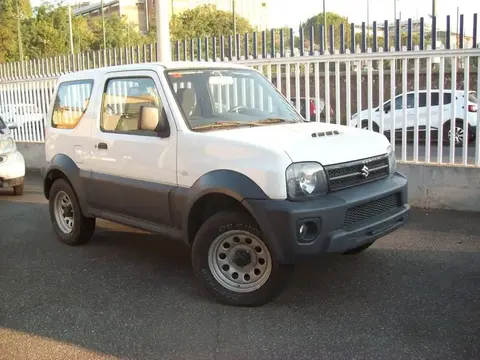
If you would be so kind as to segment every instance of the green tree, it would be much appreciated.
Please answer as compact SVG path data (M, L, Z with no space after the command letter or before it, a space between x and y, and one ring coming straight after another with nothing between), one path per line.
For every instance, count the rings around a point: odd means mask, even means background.
M18 60L19 56L18 30L17 23L17 18L21 21L26 18L30 17L32 12L30 2L29 0L0 0L0 63L5 61ZM23 38L22 40L22 46L23 44Z
M339 48L340 40L340 25L344 24L345 35L344 40L347 45L350 41L350 35L348 18L335 13L330 12L326 12L326 16L327 29L324 30L327 36L327 43L323 46L328 46L329 33L330 25L333 25L334 33L334 40L335 48ZM308 39L309 35L312 25L315 29L314 38L314 43L318 46L320 42L319 31L319 26L324 24L324 20L323 13L320 13L309 18L301 24Z

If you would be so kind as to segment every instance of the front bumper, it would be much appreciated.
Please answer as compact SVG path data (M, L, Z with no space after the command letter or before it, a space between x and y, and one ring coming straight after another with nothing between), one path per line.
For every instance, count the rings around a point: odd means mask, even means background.
M25 163L23 155L17 151L13 151L15 152L0 155L0 187L9 187L19 185L22 183L25 175Z
M370 243L402 226L408 221L410 208L407 202L407 179L402 175L397 173L392 176L381 180L331 193L322 198L308 201L244 200L245 205L256 219L260 226L275 256L280 263L294 263L304 257L314 256L324 253L341 253ZM300 235L300 229L303 224L310 230L305 237Z

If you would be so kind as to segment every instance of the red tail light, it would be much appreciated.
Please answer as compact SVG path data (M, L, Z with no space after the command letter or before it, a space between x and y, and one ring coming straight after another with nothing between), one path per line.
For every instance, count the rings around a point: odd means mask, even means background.
M471 112L477 112L477 105L468 105L468 111Z
M311 115L315 115L316 113L316 109L315 102L314 100L310 100L310 113Z

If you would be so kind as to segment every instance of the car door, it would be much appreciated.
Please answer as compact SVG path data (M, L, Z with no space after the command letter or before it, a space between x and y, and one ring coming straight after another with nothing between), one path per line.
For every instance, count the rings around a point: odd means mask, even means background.
M112 216L123 216L160 225L171 225L169 194L177 185L176 166L176 128L157 73L153 71L129 71L108 73L104 80L104 89L98 118L92 131L93 145L91 149L90 167L92 172L89 190L88 200L91 207ZM160 109L159 113L168 120L171 133L167 136L160 136L156 131L147 132L138 129L140 109L143 106L155 106Z

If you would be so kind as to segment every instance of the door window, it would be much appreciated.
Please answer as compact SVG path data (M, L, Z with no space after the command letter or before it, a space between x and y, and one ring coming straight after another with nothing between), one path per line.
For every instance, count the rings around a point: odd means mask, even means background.
M158 132L154 131L140 130L139 125L140 111L143 106L158 107L160 116L166 116L156 85L152 78L147 77L129 78L115 78L109 79L106 85L102 103L102 114L100 124L101 131L144 136L158 136Z

